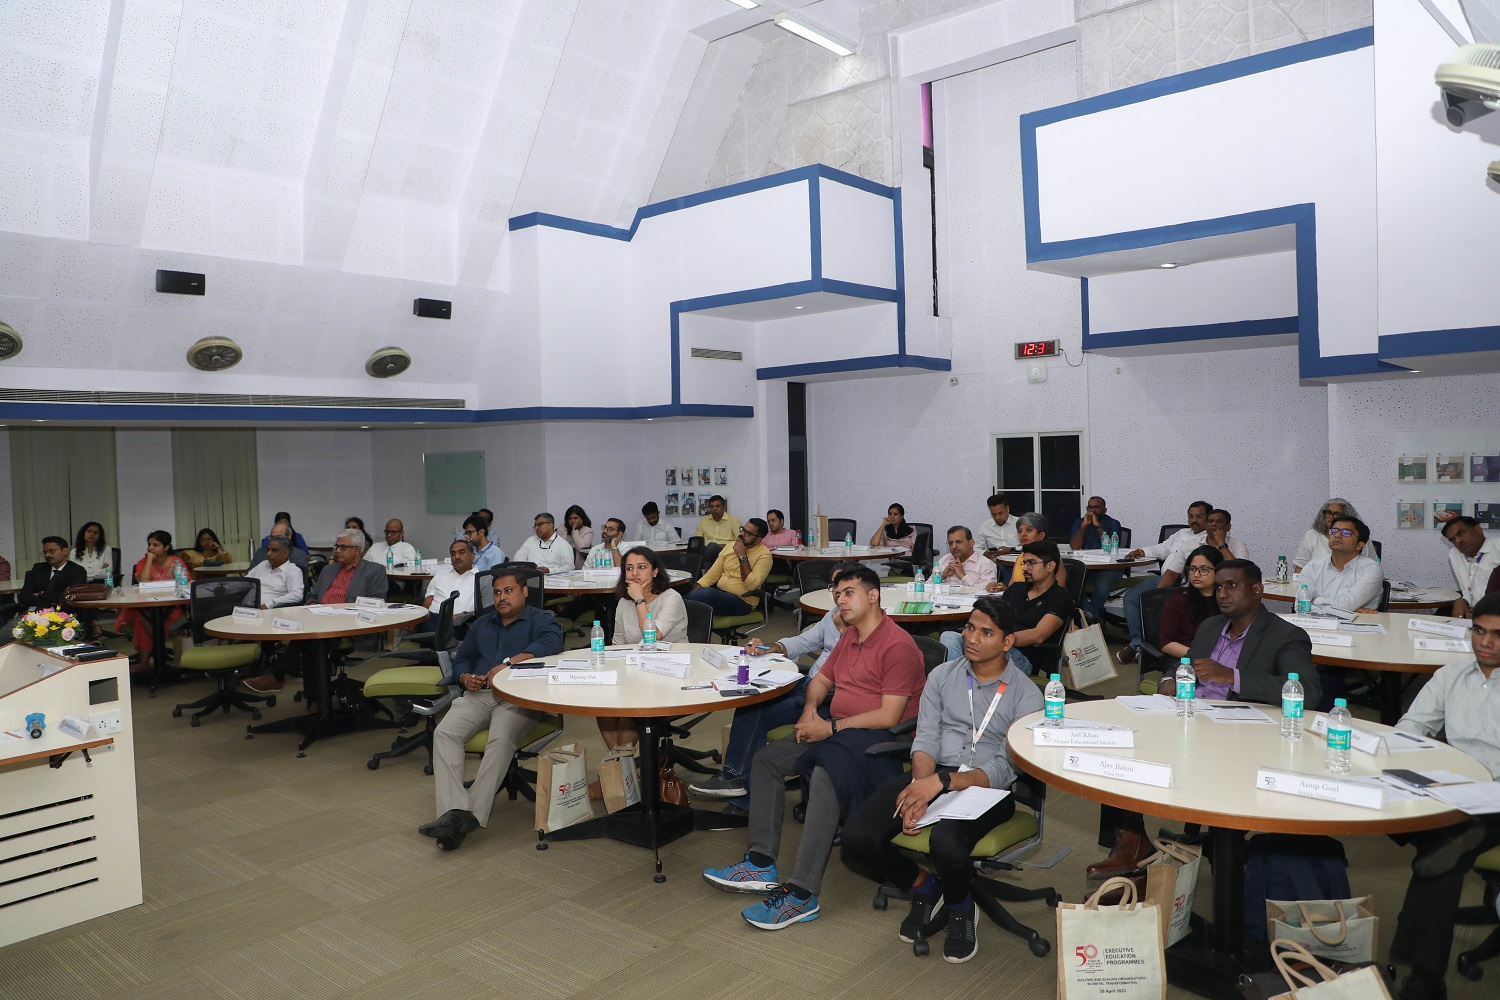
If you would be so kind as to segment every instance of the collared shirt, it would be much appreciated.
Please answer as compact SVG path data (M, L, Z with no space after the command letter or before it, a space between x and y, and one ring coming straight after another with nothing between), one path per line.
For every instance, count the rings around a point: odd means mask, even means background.
M997 580L997 572L994 562L981 554L977 547L961 565L960 578L963 585L973 587L981 586ZM937 571L940 575L951 565L953 558L952 553L946 553L938 559Z
M1184 527L1160 542L1152 545L1138 546L1144 554L1144 558L1167 560L1179 545L1187 545L1186 551L1190 552L1194 548L1201 544L1206 535L1206 531L1193 532L1190 528Z
M555 655L563 650L563 635L552 612L524 605L520 615L508 625L502 624L499 613L486 614L475 619L452 662L455 680L464 673L484 675L505 659L523 652L535 657Z
M712 567L698 581L700 586L716 588L740 597L753 607L758 606L760 598L754 592L760 589L771 569L772 557L768 549L763 545L758 544L746 552L749 568L748 576L742 576L742 568L733 547L727 546L722 550Z
M1225 699L1231 690L1238 690L1240 676L1238 668L1238 662L1249 627L1236 638L1231 637L1232 622L1227 619L1209 656L1213 660L1234 672L1230 683L1203 681L1197 682L1197 697L1203 699Z
M733 544L742 526L740 519L727 511L720 521L715 521L711 515L704 515L698 522L693 533L704 538L706 544L719 543L727 546Z
M637 523L631 536L631 541L638 541L651 543L674 544L679 543L679 538L674 528L659 520L656 525L652 525L643 518Z
M1098 549L1102 547L1102 539L1100 529L1093 526L1089 526L1084 529L1081 549ZM1117 533L1122 527L1118 520L1106 514L1099 519L1104 533ZM1075 519L1068 533L1069 541L1075 536L1083 522L1081 517Z
M463 574L456 572L451 564L445 564L437 567L424 595L433 599L432 611L436 612L438 606L452 594L457 594L453 611L454 615L470 613L474 610L476 569L472 568Z
M1383 594L1383 572L1380 562L1355 557L1341 570L1334 566L1329 555L1312 559L1297 576L1296 583L1307 583L1314 605L1352 611L1362 608L1376 608Z
M1440 730L1445 731L1448 744L1478 760L1496 780L1500 780L1500 671L1494 671L1487 680L1476 659L1471 658L1447 664L1436 671L1418 693L1411 706L1397 724L1397 728L1427 736L1435 736Z
M1009 515L1003 525L996 525L991 516L981 525L976 534L976 550L983 552L1004 547L1016 548L1020 545L1016 529L1017 521L1015 515Z
M476 551L475 556L474 569L478 572L484 572L506 561L506 554L494 541L489 540L484 547Z
M830 707L833 719L841 719L877 710L885 696L902 696L910 699L899 721L905 721L918 715L918 699L925 681L924 661L911 636L882 613L880 622L862 642L856 629L848 628L822 671L835 686Z
M784 528L780 531L768 533L761 543L770 548L794 546L798 545L798 537L797 532L789 528Z
M386 565L386 557L387 551L391 553L393 565L404 566L414 565L416 558L416 550L411 543L404 541L399 541L392 546L382 541L374 544L364 555L365 560L382 566Z
M1008 756L1006 734L1015 720L1044 708L1042 692L1026 674L1008 661L1000 676L983 684L974 676L968 660L962 657L940 665L929 675L921 695L917 727L911 750L925 753L940 765L953 767L968 766L985 772L990 788L1007 788L1016 780L1016 772ZM973 730L982 722L1001 683L1007 687L970 758Z
M347 603L347 594L355 572L355 567L340 566L323 595L320 603L327 604Z
M1491 574L1500 564L1500 538L1486 538L1479 551L1473 559L1468 559L1456 548L1450 548L1449 558L1461 596L1471 606L1484 596L1487 583Z
M567 572L574 569L574 549L567 539L555 532L545 543L534 533L525 540L514 556L514 561L534 563L539 566L546 566L551 572Z
M839 641L841 634L835 623L835 617L839 612L835 608L799 634L778 640L786 651L786 657L794 661L805 655L819 653L807 675L809 679L816 676L823 668Z
M1168 556L1163 565L1163 572L1174 572L1180 576L1184 573L1188 556L1198 547L1206 543L1207 532L1190 536L1191 543L1185 540L1178 544ZM1249 558L1248 546L1230 532L1225 539L1225 544L1229 549L1232 558L1245 559Z
M1313 529L1309 529L1304 535L1291 561L1291 568L1304 567L1313 560L1320 556L1326 557L1330 555L1331 549L1326 532ZM1373 544L1365 546L1357 558L1378 562Z
M274 569L268 561L257 564L248 571L246 575L261 580L261 604L268 609L300 604L304 598L306 583L305 571L289 559Z

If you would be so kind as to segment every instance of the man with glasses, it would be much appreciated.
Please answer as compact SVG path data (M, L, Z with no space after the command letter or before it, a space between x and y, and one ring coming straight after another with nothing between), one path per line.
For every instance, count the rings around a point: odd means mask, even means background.
M472 548L474 553L473 567L477 573L484 573L493 567L506 561L506 555L502 548L489 539L490 520L480 512L474 512L463 523L463 536Z
M568 541L557 534L553 515L548 512L541 512L534 517L533 524L534 534L525 541L514 555L514 561L534 563L541 573L557 572L564 573L572 571L574 567L574 550Z
M400 520L393 518L386 523L384 530L384 541L372 545L365 555L365 559L383 567L386 565L387 553L391 554L392 566L410 566L416 563L416 551L412 544L404 540L404 525Z
M1320 509L1315 518L1314 525L1304 535L1292 559L1292 567L1295 572L1300 572L1312 559L1329 553L1330 549L1327 532L1332 525L1334 518L1346 515L1358 517L1358 512L1346 499L1336 497L1328 500Z
M605 520L601 528L601 541L593 546L586 555L584 564L585 568L592 568L601 565L618 569L623 566L624 557L620 546L626 529L623 520L612 517Z
M717 544L728 545L737 538L742 523L735 515L727 513L727 501L720 495L714 494L705 503L706 514L698 521L693 533L704 538L705 545ZM762 530L761 537L769 532Z
M936 565L936 573L940 582L953 586L983 587L996 581L997 573L994 562L976 552L974 538L969 528L962 525L955 525L947 531L948 552L940 557Z
M1061 562L1060 553L1056 543L1046 540L1023 544L1019 563L1024 573L1024 582L1007 588L1001 598L1015 609L1014 649L1023 669L1034 671L1034 667L1024 655L1026 648L1048 642L1073 615L1074 603L1070 594L1057 581L1057 572Z
M1297 584L1307 583L1314 608L1330 608L1349 612L1370 613L1375 611L1383 595L1383 570L1379 562L1361 557L1371 535L1367 526L1361 519L1351 516L1342 516L1335 519L1327 532L1330 548L1329 555L1314 557L1297 575Z
M1102 549L1105 536L1122 530L1120 522L1107 514L1107 505L1103 497L1093 496L1088 499L1084 516L1075 519L1070 532L1070 547L1075 550ZM1125 577L1124 570L1099 568L1088 572L1085 595L1081 606L1092 622L1097 620L1116 583Z
M733 545L724 548L710 569L699 579L697 588L687 595L686 600L701 602L710 606L718 616L742 616L754 613L760 602L759 591L771 569L772 557L769 551L761 542L770 529L762 518L751 518L740 529Z

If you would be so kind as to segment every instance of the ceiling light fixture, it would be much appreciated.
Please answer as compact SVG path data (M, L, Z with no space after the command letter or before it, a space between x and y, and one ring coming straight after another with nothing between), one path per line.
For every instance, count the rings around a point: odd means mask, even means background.
M799 311L805 309L805 305L796 305L795 304L794 309Z
M359 428L365 430L370 429L370 425L360 425Z
M1175 269L1181 265L1177 262L1165 262L1157 266L1161 269Z
M744 9L753 9L759 6L758 0L730 0L728 1Z
M853 46L835 38L821 30L813 28L793 18L790 14L783 12L774 17L774 23L779 27L841 56L851 55L854 50Z

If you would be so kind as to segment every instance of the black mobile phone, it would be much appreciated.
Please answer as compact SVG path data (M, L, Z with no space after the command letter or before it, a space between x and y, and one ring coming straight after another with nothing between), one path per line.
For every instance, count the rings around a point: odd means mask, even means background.
M728 687L719 689L719 694L724 697L738 697L758 694L761 693L759 689L752 687Z
M1382 773L1413 787L1422 788L1438 784L1438 782L1419 773L1408 769L1384 769Z

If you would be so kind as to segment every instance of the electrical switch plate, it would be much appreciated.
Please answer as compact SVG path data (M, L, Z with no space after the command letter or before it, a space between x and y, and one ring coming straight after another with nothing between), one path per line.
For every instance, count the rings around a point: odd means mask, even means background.
M119 732L123 729L123 722L121 712L117 710L92 713L89 717L89 721L95 731L101 735L112 735Z

